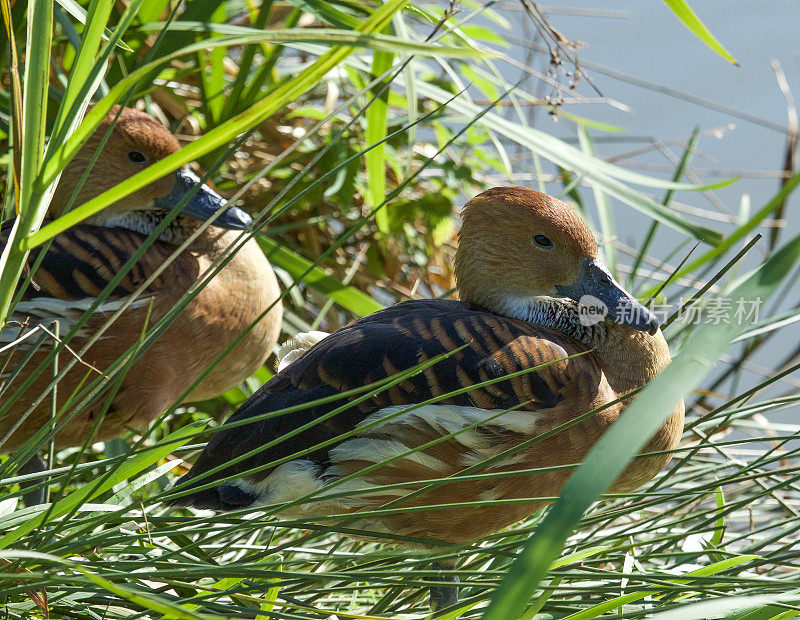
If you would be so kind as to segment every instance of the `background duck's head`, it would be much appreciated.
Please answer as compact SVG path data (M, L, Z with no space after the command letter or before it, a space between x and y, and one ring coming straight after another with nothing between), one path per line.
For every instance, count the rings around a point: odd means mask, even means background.
M69 205L77 206L95 197L151 165L180 149L180 144L170 131L146 113L130 108L115 106L65 169L51 203L50 212L54 217L62 214ZM91 219L91 223L102 225L113 225L133 213L163 213L169 211L188 193L198 186L197 190L180 213L200 221L208 219L227 202L187 169L182 168L164 176L109 206ZM248 214L234 206L228 206L214 221L215 226L236 230L245 228L252 220ZM88 174L73 203L71 196L88 168ZM92 160L110 128L110 134L94 164Z
M463 221L455 263L455 271L461 299L501 314L518 318L529 317L542 298L567 298L585 303L596 300L606 307L610 318L623 325L652 333L658 329L658 320L652 312L640 303L617 282L599 258L597 244L588 226L571 206L546 194L521 187L499 187L485 191L468 202L462 215Z

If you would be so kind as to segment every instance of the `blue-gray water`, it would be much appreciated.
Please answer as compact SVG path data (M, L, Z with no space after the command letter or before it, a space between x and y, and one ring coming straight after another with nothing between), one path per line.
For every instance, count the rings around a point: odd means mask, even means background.
M621 1L582 3L581 7L611 9L628 12L627 18L607 18L550 14L551 23L569 38L584 41L589 45L578 52L582 60L597 63L623 73L723 105L783 127L787 126L786 104L771 66L772 59L780 63L791 87L800 88L798 33L800 26L800 3L788 0L773 0L766 2L694 0L690 3L709 28L740 63L739 68L726 62L703 45L671 13L662 2ZM722 170L774 172L782 167L786 137L784 133L615 79L589 70L591 76L604 95L618 100L632 108L631 114L602 105L580 106L593 118L625 127L627 134L651 136L664 142L688 136L695 124L706 130L733 125L721 138L704 136L698 149L710 159L697 158L694 163L696 167ZM750 193L755 207L764 202L775 190L777 181L744 179L729 189L717 192L731 210L736 210L741 193ZM553 9L575 7L574 3L562 1L549 4ZM681 199L695 203L691 196L684 194ZM665 159L656 157L651 160L665 165ZM707 207L709 203L699 200L698 206Z

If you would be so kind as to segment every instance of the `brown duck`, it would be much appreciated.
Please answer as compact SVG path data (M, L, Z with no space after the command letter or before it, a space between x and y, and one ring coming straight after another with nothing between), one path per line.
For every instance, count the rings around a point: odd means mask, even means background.
M125 309L58 384L58 407L62 408L76 389L102 376L147 330L158 322L189 291L195 289L214 262L228 251L251 220L249 215L226 202L189 171L183 168L152 183L56 237L42 258L37 248L30 256L29 266L42 259L1 337L0 347L19 339L21 333L41 325L50 329L57 320L64 336L181 198L197 187L197 191L157 240L149 246L68 344L72 352L80 352L117 309ZM57 420L56 445L60 447L83 444L111 394L111 403L91 440L109 439L131 428L142 429L176 401L226 348L247 331L241 341L187 396L186 401L209 399L230 389L252 374L271 352L280 332L282 310L275 273L253 239L245 242L199 292L120 380L108 383L106 391L74 415L68 410ZM53 217L61 215L107 130L114 124L109 138L74 202L78 206L180 148L178 141L164 126L140 110L114 108L64 171L48 213ZM12 451L50 423L50 397L32 408L34 401L53 379L50 368L27 386L27 378L51 350L49 337L15 377L11 371L22 362L42 333L14 344L0 376L0 452ZM222 213L169 262L169 257L220 209ZM157 276L134 299L134 292L161 268ZM65 350L60 357L62 368L73 355Z
M483 192L466 205L454 267L461 301L441 300L408 301L356 321L317 343L268 382L239 409L213 437L189 473L176 484L173 502L218 510L269 506L281 516L357 528L374 537L406 536L422 547L431 541L470 543L524 518L558 494L574 468L510 475L506 472L578 464L630 400L624 396L653 379L671 360L656 317L618 284L598 258L598 247L588 227L571 206L548 195L520 187L500 187ZM614 492L636 489L665 467L682 434L684 410L680 404L643 450L660 454L634 459L614 485ZM386 388L353 392L446 354L450 355ZM437 606L455 603L456 589L433 589ZM538 437L597 409L597 413L536 442ZM458 479L465 473L493 474L497 477ZM324 403L313 402L348 392L346 396ZM236 426L256 416L267 418ZM498 503L469 505L487 499Z

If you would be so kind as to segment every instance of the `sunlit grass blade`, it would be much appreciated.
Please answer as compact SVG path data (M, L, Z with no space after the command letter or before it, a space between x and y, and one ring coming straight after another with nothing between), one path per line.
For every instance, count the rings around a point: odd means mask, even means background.
M10 65L9 69L10 77L9 109L11 118L11 133L15 146L24 144L22 120L23 116L23 93L20 75L20 66L16 39L12 17L10 0L2 0L0 6L10 50ZM22 148L14 148L11 159L12 184L14 207L13 213L20 214L20 175L22 156ZM0 264L0 273L4 268L8 251L4 250ZM12 216L10 210L2 216ZM10 192L6 196L7 202L10 197Z
M320 268L313 266L312 262L267 237L259 236L257 240L272 264L285 269L292 277L296 279L307 273L302 282L318 290L343 307L359 316L365 316L383 308L383 306L361 291L351 286L345 285L340 282Z
M279 29L263 31L243 26L205 22L190 22L182 20L170 23L168 31L181 32L195 32L199 31L210 34L228 35L231 39L235 38L237 44L244 44L250 42L269 42L305 50L311 48L311 44L334 45L351 45L386 52L400 52L425 56L434 56L444 58L476 58L496 55L491 52L486 52L464 47L458 47L421 43L391 35L379 33L366 34L347 30L329 29L320 30L299 28L295 29ZM163 22L154 22L141 25L138 29L143 32L159 32L168 26Z
M711 49L726 60L731 63L738 66L738 63L711 33L687 3L683 0L663 0L681 22L699 39Z
M105 24L108 21L107 16L102 18L91 10L97 3L92 4L89 12L74 0L56 0L57 3L70 15L80 23L85 25L90 29L100 27L103 39L108 40L112 37L111 32L108 28L104 28L101 24ZM122 49L129 52L134 50L123 41L117 41L115 44ZM84 34L83 40L86 41L86 35Z
M4 261L0 275L0 326L5 325L6 315L14 294L14 285L21 275L27 252L15 250L14 246L39 227L45 216L50 198L43 193L35 191L35 180L39 175L45 150L50 53L52 40L53 6L50 2L34 2L27 6L28 17L24 75L22 82L22 105L11 108L17 112L22 111L22 118L12 118L12 125L22 129L14 131L23 142L14 146L21 152L19 159L19 178L17 203L19 221L14 225L13 236L3 254Z
M367 203L373 209L383 202L386 191L386 163L384 158L385 146L383 142L387 132L387 118L389 89L390 85L387 80L378 84L370 94L371 100L366 115L366 126L365 137L367 144L378 144L365 155L365 163L367 171L367 182L368 186ZM376 52L373 56L372 76L376 77L386 74L390 71L393 63L394 54L385 52ZM386 208L376 212L375 220L379 230L384 233L388 232L389 224L389 214Z
M786 182L774 196L758 211L754 214L744 223L727 236L717 245L706 252L701 256L682 268L674 276L680 277L688 274L703 266L707 265L722 256L738 242L754 230L792 194L800 182L800 171ZM645 296L651 296L656 287L645 292Z

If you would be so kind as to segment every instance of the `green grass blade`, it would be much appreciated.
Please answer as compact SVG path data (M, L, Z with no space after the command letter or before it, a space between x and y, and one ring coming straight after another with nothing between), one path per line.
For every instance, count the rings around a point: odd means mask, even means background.
M152 594L146 594L136 591L131 588L117 584L94 573L78 565L74 565L73 568L104 589L142 607L158 614L162 614L162 618L173 620L223 620L225 616L201 614L177 604L165 600Z
M81 123L89 102L103 82L111 55L144 4L146 0L131 0L116 24L108 42L101 51L97 53L100 41L98 28L88 29L82 40L77 58L73 65L66 91L61 104L48 142L44 166L47 167L51 154L58 151ZM93 24L109 12L113 3L108 6L104 5L92 6L90 14ZM107 84L104 93L108 94Z
M237 44L244 44L252 42L269 42L311 51L311 44L329 45L350 45L388 52L394 52L446 58L483 58L495 56L492 52L463 47L447 46L418 42L387 34L375 33L367 35L358 31L352 31L336 29L317 29L291 28L263 31L256 28L227 24L204 22L175 21L168 24L164 22L150 22L137 28L143 32L159 32L165 30L177 32L202 32L208 34L218 34L237 37Z
M386 192L385 145L383 141L387 134L387 125L389 82L390 77L383 81L378 83L370 93L372 98L366 113L366 124L365 139L367 145L377 144L374 148L368 151L365 156L368 191L365 197L367 205L370 209L374 209L384 201ZM393 64L394 54L386 52L375 52L373 56L372 77L376 78L389 72ZM389 232L389 216L387 207L376 212L375 220L379 230L384 233Z
M711 49L726 60L735 65L739 64L711 33L687 3L683 0L663 0L665 3L676 16L691 32Z
M700 127L695 127L691 135L686 148L673 175L672 180L676 182L680 181L693 154L700 131ZM646 255L658 229L659 225L659 221L653 221L647 233L631 269L630 279L631 283L635 280L637 272L642 261ZM675 190L669 189L662 200L662 204L668 208Z
M800 183L800 171L787 181L781 188L759 211L754 214L744 223L735 230L720 243L692 262L680 269L673 277L677 278L688 274L700 267L714 262L723 255L739 241L745 237L782 204ZM652 287L641 296L650 297L656 291L657 287Z
M108 19L98 20L97 14L92 14L92 7L88 11L74 0L56 0L60 7L79 22L85 25L87 29L101 28L101 35L104 40L109 40L111 37L111 31L101 25L107 23ZM120 48L128 52L134 51L125 42L120 40L114 44ZM87 33L84 32L84 39Z
M602 249L605 256L607 265L614 276L618 278L615 242L616 232L612 208L609 202L607 194L592 183L592 188L598 213L600 228L605 242ZM591 139L588 132L584 126L580 125L577 127L579 142L583 150L593 157L597 156Z
M235 77L229 93L226 97L221 115L221 120L226 120L240 110L238 106L244 92L259 46L254 43L244 47L237 69L237 73ZM260 4L254 23L254 28L260 31L264 30L272 12L273 0L266 0Z
M620 609L625 605L649 596L659 594L659 589L644 589L612 599L565 617L563 620L589 620L600 616L616 609ZM755 555L746 555L726 559L690 572L678 578L668 580L669 583L684 584L691 581L691 576L704 576L711 575L728 570L740 564L759 558Z
M49 199L41 192L35 192L35 181L39 174L45 150L51 43L54 12L52 2L34 2L27 5L28 16L25 66L22 84L22 118L14 118L12 122L23 129L18 133L24 142L14 145L16 150L21 150L18 193L19 221L14 227L13 236L3 254L4 263L0 279L0 327L4 324L19 279L27 256L27 251L19 246L20 242L40 226L49 205Z
M360 22L358 18L346 12L340 10L335 7L335 3L329 2L325 0L290 0L290 3L294 5L298 8L315 16L321 20L337 28L350 29L358 29Z
M202 96L201 103L205 118L207 128L214 127L222 121L222 113L225 101L224 93L225 81L225 72L224 63L226 52L225 47L214 47L207 51L201 51L197 53L197 58L199 70L199 79ZM211 23L225 22L226 13L225 4L220 4L209 18Z
M783 601L791 605L797 605L798 596L784 596L756 595L754 596L738 596L722 597L718 599L706 601L684 606L664 612L653 614L649 617L653 620L707 620L711 618L724 618L728 620L740 619L740 614L734 614L734 612L754 610L770 603L777 603ZM779 619L783 614L772 616L771 620Z
M343 284L319 267L312 267L313 263L270 238L259 236L257 240L262 249L272 264L286 270L292 277L296 279L307 273L302 282L320 291L344 308L359 316L365 316L384 308L367 294L351 286Z
M698 239L714 245L721 241L722 235L717 231L706 226L694 224L669 209L627 186L620 181L667 189L697 190L701 187L666 181L631 172L588 155L556 138L531 127L522 127L491 112L484 115L482 122L486 127L518 143L526 146L555 164L590 180L607 193L673 228ZM419 92L441 103L449 99L452 94L422 81L417 85ZM453 109L472 118L482 110L474 104L458 97L448 105ZM727 180L722 186L729 184Z
M70 112L78 96L80 90L91 74L97 53L106 30L103 26L108 20L114 4L112 0L98 0L89 5L88 15L84 12L86 26L81 38L81 44L70 72L70 77L58 113L53 129L54 134L70 121L66 117ZM74 8L84 10L79 5ZM81 108L80 115L85 111ZM67 10L62 1L61 5ZM73 4L69 2L65 4Z
M39 216L43 216L32 201L34 181L38 174L43 158L46 133L47 99L49 83L49 69L53 19L52 3L45 2L28 4L27 42L23 83L23 116L21 120L23 131L23 143L15 146L22 149L22 155L20 175L20 213L24 223L31 223Z

